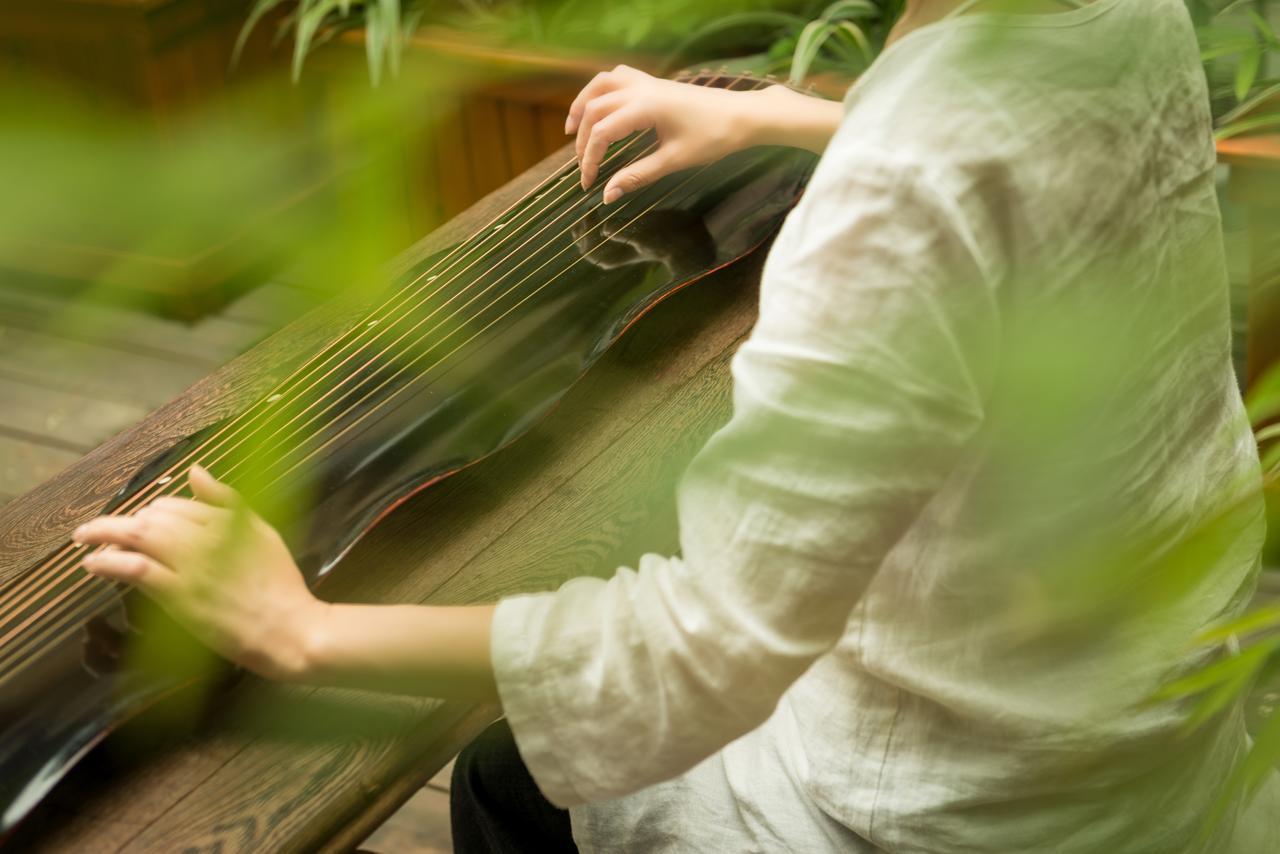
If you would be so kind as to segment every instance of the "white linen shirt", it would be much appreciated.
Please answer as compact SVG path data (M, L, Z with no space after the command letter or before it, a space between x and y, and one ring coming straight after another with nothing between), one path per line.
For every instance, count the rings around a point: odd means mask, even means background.
M734 417L699 454L679 488L682 557L647 556L609 579L574 579L555 592L504 599L493 618L492 653L501 700L521 754L546 797L570 808L575 836L583 851L1167 852L1188 850L1209 805L1247 744L1238 712L1180 741L1185 707L1145 703L1155 688L1187 665L1187 641L1198 629L1239 610L1255 580L1262 527L1260 504L1238 497L1257 481L1257 459L1230 366L1226 287L1205 82L1181 0L1100 0L1065 14L954 17L910 33L884 53L848 95L846 117L772 249L762 280L759 323L733 360ZM1232 529L1199 583L1152 616L1131 615L1113 634L1064 646L1011 643L1009 591L1036 590L1077 530L1107 529L1107 542L1137 556L1155 533L1176 536L1225 511ZM1040 319L1073 312L1086 319L1071 352L1100 354L1120 341L1123 356L1088 384L1089 411L1051 421L1007 500L1009 440L1035 415L1014 381ZM1223 850L1280 850L1259 840L1275 823L1230 815L1208 847ZM1047 361L1051 390L1089 369ZM1072 499L1081 473L1090 481L1087 499Z

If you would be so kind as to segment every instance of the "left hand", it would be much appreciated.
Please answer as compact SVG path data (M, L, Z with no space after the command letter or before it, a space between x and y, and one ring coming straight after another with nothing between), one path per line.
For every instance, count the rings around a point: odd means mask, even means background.
M84 544L109 546L87 555L83 566L95 575L133 585L155 601L200 641L230 660L258 674L279 679L300 679L307 671L309 639L325 617L328 606L313 596L278 533L249 509L237 493L197 466L188 472L194 500L166 497L158 498L133 516L102 516L77 528L73 539Z

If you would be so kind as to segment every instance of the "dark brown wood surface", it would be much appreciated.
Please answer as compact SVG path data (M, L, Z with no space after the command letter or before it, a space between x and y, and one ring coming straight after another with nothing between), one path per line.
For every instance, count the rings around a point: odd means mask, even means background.
M607 574L646 551L675 548L672 489L685 463L729 414L728 359L753 322L760 253L670 298L639 323L572 392L551 417L513 447L421 494L391 515L354 550L323 589L326 596L343 601L460 603L487 601L512 592L551 589L573 574ZM61 785L14 839L19 848L56 851L200 851L349 850L363 839L495 714L494 710L417 699L276 685L248 678L212 702L213 711L200 715L192 695L164 705L111 739ZM240 408L343 328L349 308L339 302L314 312L201 382L135 428L102 446L55 479L0 510L0 568L23 564L62 542L73 525L90 516L140 463L178 439ZM564 160L564 152L554 155L428 237L402 259L405 265L464 237ZM173 720L196 717L204 721L191 731ZM163 748L141 746L172 730Z

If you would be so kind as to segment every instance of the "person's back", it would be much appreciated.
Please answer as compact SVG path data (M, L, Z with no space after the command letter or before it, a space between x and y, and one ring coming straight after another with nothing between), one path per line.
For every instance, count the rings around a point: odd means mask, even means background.
M1228 312L1207 94L1189 21L1180 0L1099 0L1074 12L1011 16L972 14L924 27L891 47L846 97L847 115L771 254L763 285L761 322L735 374L741 387L775 354L803 347L897 385L903 412L922 411L898 426L903 444L961 443L958 462L873 571L839 643L792 686L765 727L724 748L721 769L696 768L691 777L725 777L753 839L858 850L864 841L888 851L1183 851L1194 845L1222 785L1247 744L1238 712L1184 739L1185 705L1149 703L1158 688L1198 662L1189 643L1197 631L1238 611L1254 584L1263 529L1256 452L1231 369ZM592 844L647 847L655 805L689 796L678 781L608 805L576 808L575 825ZM846 308L848 292L883 289L881 255L945 279L901 327ZM849 449L848 471L878 492L909 491L920 470L887 451L883 470L863 448ZM934 434L929 387L973 392L955 407L981 407L981 425L971 433ZM812 411L861 427L859 407L879 416L877 395L849 384L829 387ZM724 465L694 467L681 497L685 531L710 522L698 509ZM816 807L811 838L790 819L771 819L771 801L791 797L791 787ZM868 233L844 258L813 248L847 230ZM820 329L787 326L797 307L822 319ZM1235 815L1229 814L1211 845L1229 845ZM924 318L931 313L951 318L939 336ZM710 563L685 536L687 563ZM1215 538L1189 558L1185 544ZM776 773L790 784L758 782Z
M1000 317L985 424L960 465L880 567L835 654L822 659L787 695L795 715L816 717L804 785L829 812L889 849L976 850L999 838L1018 850L1179 850L1195 835L1243 745L1241 720L1233 714L1193 739L1178 739L1186 708L1147 703L1160 686L1194 662L1188 638L1239 609L1254 580L1263 529L1256 452L1231 372L1227 298L1207 98L1193 36L1180 0L1102 0L1071 13L1001 18L974 14L907 35L848 97L849 115L822 168L855 170L884 157L935 188L970 230ZM1194 584L1176 587L1187 540L1210 530L1220 543ZM827 763L822 746L848 739L851 753ZM850 813L849 780L864 788Z

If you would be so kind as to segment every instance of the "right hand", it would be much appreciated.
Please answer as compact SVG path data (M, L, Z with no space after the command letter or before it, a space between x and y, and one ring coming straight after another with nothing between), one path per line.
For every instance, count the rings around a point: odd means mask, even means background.
M584 190L595 182L609 145L638 131L654 128L659 146L646 156L628 164L612 176L604 188L603 201L608 204L678 170L708 163L752 144L751 131L753 116L760 110L753 95L769 92L748 93L665 80L623 65L597 75L577 96L570 108L565 128L567 134L576 133L576 150Z

